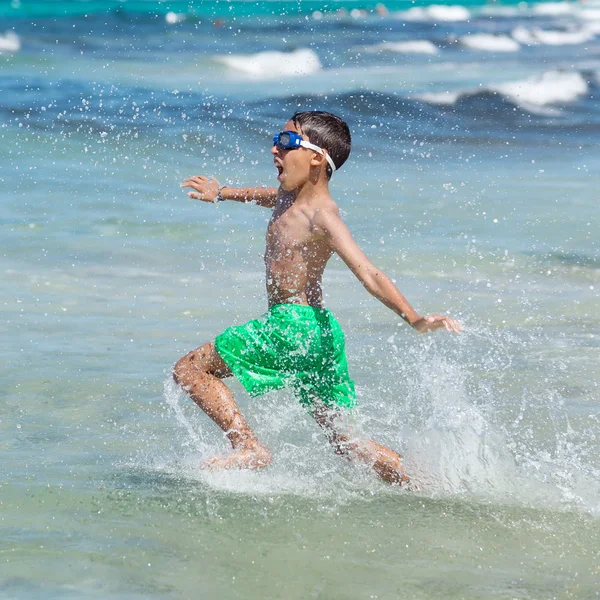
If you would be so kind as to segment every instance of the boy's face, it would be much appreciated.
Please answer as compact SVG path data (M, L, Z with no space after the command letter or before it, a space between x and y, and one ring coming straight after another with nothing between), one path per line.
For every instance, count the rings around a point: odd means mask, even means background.
M309 180L311 172L311 167L318 166L320 162L319 156L312 150L302 147L291 149L282 149L275 145L271 151L274 157L274 163L278 171L278 180L282 188L286 191L292 191L302 186ZM301 134L304 140L310 142L310 139L290 120L284 126L282 131L289 131Z

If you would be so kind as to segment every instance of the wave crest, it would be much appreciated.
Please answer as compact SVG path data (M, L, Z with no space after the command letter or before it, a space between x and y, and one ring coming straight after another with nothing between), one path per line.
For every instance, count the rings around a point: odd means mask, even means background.
M267 51L249 55L240 55L218 56L214 59L232 69L252 77L264 78L281 77L310 74L322 70L322 65L317 55L314 51L305 48L295 50L291 52Z
M431 5L426 7L414 7L407 10L396 13L397 17L407 21L423 21L446 22L454 22L467 21L471 18L471 14L469 10L463 6L459 5L443 6L445 5Z
M423 54L434 55L439 53L439 48L432 42L428 40L406 40L408 41L396 42L385 42L364 48L365 52L375 53L383 51L411 54Z
M536 108L572 103L588 92L589 86L582 74L578 72L549 71L540 75L523 80L489 85L481 89L458 90L454 92L434 93L422 94L419 98L429 103L447 105L453 105L462 100L475 97L479 97L483 94L499 94L513 104L534 112Z
M519 42L526 45L535 45L539 44L556 46L567 45L575 45L585 43L593 39L595 35L593 31L587 28L574 30L547 30L534 28L528 29L522 26L514 28L512 33L512 37Z
M516 40L504 35L500 35L481 33L463 36L459 39L459 43L463 46L470 49L497 52L515 52L520 49L520 45Z
M11 31L7 31L4 36L0 35L0 52L18 52L21 48L21 41L18 35Z

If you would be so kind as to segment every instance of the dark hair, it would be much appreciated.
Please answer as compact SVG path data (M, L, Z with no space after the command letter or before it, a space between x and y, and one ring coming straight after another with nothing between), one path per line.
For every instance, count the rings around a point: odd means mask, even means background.
M292 117L295 126L308 136L310 142L326 150L338 169L344 164L350 154L351 144L351 136L347 123L334 114L322 111L296 112ZM332 174L331 168L328 163L326 173L329 178Z

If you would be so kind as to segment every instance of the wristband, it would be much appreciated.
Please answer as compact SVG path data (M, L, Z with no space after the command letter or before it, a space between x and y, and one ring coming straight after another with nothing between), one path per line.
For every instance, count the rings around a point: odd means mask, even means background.
M217 195L214 200L214 203L225 201L225 200L222 196L222 190L228 186L224 185L219 188Z

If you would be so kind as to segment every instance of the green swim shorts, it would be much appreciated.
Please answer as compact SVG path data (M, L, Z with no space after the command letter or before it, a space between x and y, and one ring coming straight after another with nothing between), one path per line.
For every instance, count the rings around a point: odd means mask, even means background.
M329 406L335 405L346 408L354 407L356 396L353 382L349 376L345 348L344 334L338 322L329 310L294 304L276 304L264 316L242 325L228 328L215 339L216 350L250 395L256 396L288 386L292 387L302 404L310 407L317 398Z

